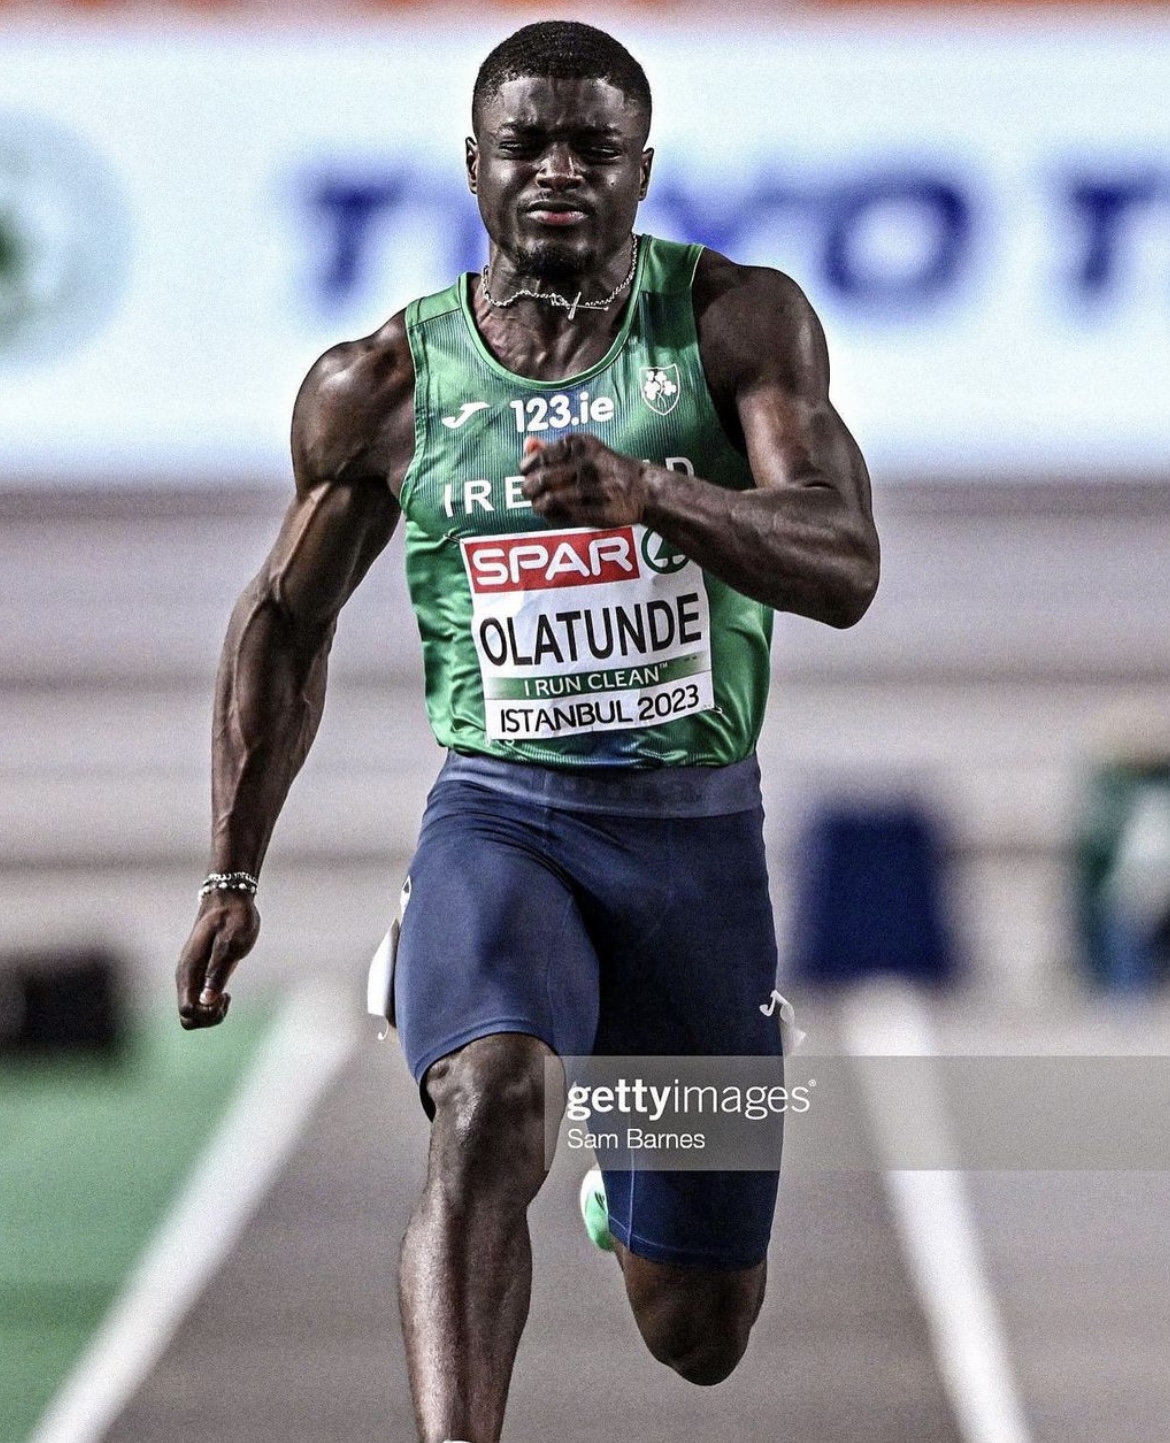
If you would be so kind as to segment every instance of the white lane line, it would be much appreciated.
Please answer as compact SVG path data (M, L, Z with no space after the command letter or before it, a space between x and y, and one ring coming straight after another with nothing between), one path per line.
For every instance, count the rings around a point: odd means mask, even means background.
M962 1173L952 1170L886 1170L886 1185L907 1265L922 1305L943 1382L965 1443L1031 1443L1031 1435L1016 1384L998 1306L984 1266L970 1202ZM841 1009L846 1048L857 1057L934 1055L937 1051L928 1015L915 991L904 985L885 985L854 991ZM914 1129L928 1156L946 1160L955 1157L943 1097L933 1088L915 1092ZM863 1093L880 1152L886 1159L896 1155L895 1130L906 1125L905 1098L900 1108L896 1096L861 1070Z
M357 1036L356 1026L346 1026L333 991L308 986L294 994L265 1039L220 1126L75 1369L40 1420L28 1443L98 1443L156 1364L188 1311L224 1260L293 1149L312 1110L349 1056Z

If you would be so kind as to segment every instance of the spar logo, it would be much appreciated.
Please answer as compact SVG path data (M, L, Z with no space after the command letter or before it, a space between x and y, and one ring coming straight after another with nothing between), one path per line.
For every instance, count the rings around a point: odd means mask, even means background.
M627 527L604 530L579 530L466 540L461 543L467 571L473 592L485 594L603 584L639 579L633 530Z
M689 559L686 554L655 532L646 530L643 535L641 543L641 552L644 562L655 572L666 575L672 574L686 566Z

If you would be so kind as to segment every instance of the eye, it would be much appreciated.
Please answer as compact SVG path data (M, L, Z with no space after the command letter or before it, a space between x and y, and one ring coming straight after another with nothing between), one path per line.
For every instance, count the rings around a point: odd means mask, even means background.
M540 147L537 139L513 135L497 138L496 148L499 153L510 156L531 156L538 153Z

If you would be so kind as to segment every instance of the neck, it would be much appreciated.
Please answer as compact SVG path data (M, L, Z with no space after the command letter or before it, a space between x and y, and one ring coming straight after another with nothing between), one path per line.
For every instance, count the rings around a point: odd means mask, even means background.
M488 348L507 369L534 380L557 381L585 371L603 357L620 329L633 284L622 284L630 270L632 244L627 242L604 269L561 281L560 288L547 278L526 274L493 249L492 260L471 287L470 298L476 327ZM618 293L603 308L595 304L616 289ZM530 288L538 294L520 296L515 292ZM561 297L560 305L546 298L555 292ZM582 299L574 312L573 305L580 290Z
M546 307L564 313L571 322L582 312L603 312L622 305L634 280L638 251L638 236L633 236L596 272L539 274L516 263L493 245L490 260L481 273L480 295L489 308L502 310L519 304L538 309Z

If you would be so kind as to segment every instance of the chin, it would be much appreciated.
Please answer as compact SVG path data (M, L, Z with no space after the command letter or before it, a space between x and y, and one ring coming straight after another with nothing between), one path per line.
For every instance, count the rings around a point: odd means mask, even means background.
M522 272L541 280L555 281L578 276L589 268L591 257L581 244L574 244L566 238L550 237L525 242L518 250L516 260Z

